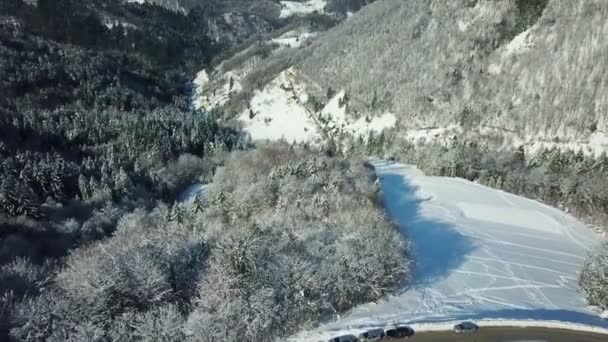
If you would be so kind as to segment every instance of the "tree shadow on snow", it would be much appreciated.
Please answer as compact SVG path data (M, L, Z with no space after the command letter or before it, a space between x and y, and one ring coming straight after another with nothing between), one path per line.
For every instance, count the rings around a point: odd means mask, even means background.
M412 282L404 287L400 292L404 292L409 288L427 284L447 277L451 271L457 268L466 261L466 256L474 250L475 246L471 238L458 232L452 224L437 219L422 216L420 212L424 202L431 201L431 197L420 196L417 192L418 188L409 183L403 176L385 169L381 171L379 175L382 179L383 202L389 216L412 243L414 268ZM379 162L378 166L383 166Z

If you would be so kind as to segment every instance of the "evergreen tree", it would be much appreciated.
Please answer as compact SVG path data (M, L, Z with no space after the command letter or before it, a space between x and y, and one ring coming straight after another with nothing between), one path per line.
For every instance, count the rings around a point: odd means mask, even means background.
M196 195L193 202L193 212L196 214L202 213L204 210L204 205L199 195Z

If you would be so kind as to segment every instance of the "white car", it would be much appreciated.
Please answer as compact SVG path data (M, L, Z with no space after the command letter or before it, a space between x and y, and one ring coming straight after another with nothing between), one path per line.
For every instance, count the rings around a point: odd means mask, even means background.
M370 330L360 334L359 337L359 341L364 342L380 341L381 340L385 337L385 333L383 329L373 329L375 330Z

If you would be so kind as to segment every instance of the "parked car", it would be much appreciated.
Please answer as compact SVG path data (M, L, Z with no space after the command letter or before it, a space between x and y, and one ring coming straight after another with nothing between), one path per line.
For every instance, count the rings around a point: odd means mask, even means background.
M360 334L359 337L359 341L363 342L380 341L385 335L385 333L383 329L373 329L375 330L370 330Z
M412 337L415 333L415 332L411 327L407 326L400 326L393 329L390 329L386 331L386 336L390 339L404 338L408 338Z
M337 337L336 337L329 340L329 342L359 342L359 341L356 336L352 335L345 335Z
M454 326L454 332L461 334L466 333L474 333L478 331L479 330L479 326L472 322L464 322Z

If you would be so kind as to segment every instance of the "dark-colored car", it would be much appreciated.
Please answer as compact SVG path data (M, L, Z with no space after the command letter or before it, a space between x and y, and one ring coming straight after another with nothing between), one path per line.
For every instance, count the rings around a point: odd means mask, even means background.
M454 326L454 332L461 334L468 333L474 333L478 331L479 330L479 326L472 322L464 322Z
M386 335L388 339L407 338L412 337L415 333L415 332L411 327L407 326L400 326L393 329L390 329L386 331Z
M345 335L337 337L336 337L329 340L329 342L358 342L358 340L356 336L352 335Z
M385 333L383 329L374 329L361 333L359 336L359 341L364 342L373 342L382 340L383 337L384 339Z

